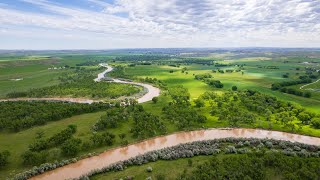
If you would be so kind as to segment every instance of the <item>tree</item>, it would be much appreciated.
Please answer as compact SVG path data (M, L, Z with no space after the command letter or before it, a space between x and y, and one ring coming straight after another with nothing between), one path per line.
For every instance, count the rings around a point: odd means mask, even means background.
M320 129L320 118L314 118L311 120L311 124L314 128L319 129Z
M133 137L140 138L144 138L153 136L159 134L164 133L166 130L165 124L161 122L160 117L147 112L136 112L133 117L134 123L132 128L131 131L133 133Z
M237 86L232 86L232 90L235 91L237 91L238 87L237 89Z
M49 146L55 146L60 145L72 137L73 134L76 133L77 130L77 126L75 125L69 125L67 129L63 130L60 132L54 135L50 138L48 140Z
M61 151L63 155L68 156L73 156L77 154L80 150L81 140L79 139L74 138L67 140L61 147Z
M6 166L8 163L8 159L10 155L10 152L8 151L2 151L4 152L0 152L0 168Z
M109 146L113 144L114 142L115 135L111 133L107 132L106 132L102 134L94 133L92 137L90 138L94 145L96 146L107 145Z
M203 99L199 98L195 100L194 99L195 105L196 107L201 108L199 107L204 107L205 105L205 103Z
M177 86L173 87L169 89L169 93L171 96L173 100L173 103L176 104L185 105L189 105L190 103L189 101L190 97L190 93L189 93L187 88L185 88L182 86Z
M155 105L158 101L158 97L153 97L152 100L154 104L155 102Z
M285 78L289 78L289 75L287 74L285 74L281 77Z
M24 165L38 165L46 162L47 161L47 157L49 157L49 155L47 151L35 152L27 151L25 152L21 155L23 162Z
M121 140L123 140L126 136L126 134L122 133L118 135Z
M311 117L308 113L304 112L300 112L302 113L298 113L300 114L297 116L300 121L305 124L309 124L310 119L311 121Z
M303 95L304 97L309 98L311 97L311 92L305 92Z

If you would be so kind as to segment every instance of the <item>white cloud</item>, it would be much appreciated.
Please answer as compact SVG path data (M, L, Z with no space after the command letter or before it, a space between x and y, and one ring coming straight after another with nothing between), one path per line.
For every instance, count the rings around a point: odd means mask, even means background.
M40 35L49 38L54 34L58 38L65 40L70 38L64 39L65 34L72 34L72 39L76 38L83 39L83 34L88 39L93 39L100 42L109 41L114 43L106 45L100 48L121 47L175 47L231 46L298 46L302 47L309 46L320 46L320 4L318 0L207 0L200 1L196 0L116 0L114 4L107 3L101 0L88 0L88 2L105 9L100 12L76 7L68 7L45 0L20 0L44 9L54 14L33 13L15 10L5 6L0 6L0 23L13 30L22 32L26 27L33 27L32 32L40 31L45 28L50 29L50 33L45 32ZM94 45L85 43L83 48L98 48ZM34 37L39 38L35 32ZM21 36L20 32L15 36ZM0 35L5 35L1 31ZM10 36L15 37L12 33Z

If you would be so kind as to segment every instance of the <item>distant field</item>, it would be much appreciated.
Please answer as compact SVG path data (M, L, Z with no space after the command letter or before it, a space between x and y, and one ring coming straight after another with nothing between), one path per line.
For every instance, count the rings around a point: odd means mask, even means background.
M307 89L312 89L314 91L320 91L320 80L317 80L316 82L306 86L302 89L304 89L309 90Z
M191 95L191 99L197 98L198 96L206 91L220 91L231 90L231 87L235 85L241 90L248 89L256 90L263 93L275 96L281 100L295 102L315 112L319 112L320 106L320 94L313 94L312 98L306 98L282 93L278 91L271 91L271 84L275 82L280 82L288 79L282 78L282 75L288 72L295 75L298 71L293 67L301 65L296 65L292 67L288 67L281 62L277 62L272 63L281 67L280 69L272 70L261 69L254 66L260 62L251 62L250 67L246 65L243 76L241 72L225 73L224 74L218 73L212 73L212 69L216 69L215 67L202 65L182 65L178 68L169 66L156 65L146 66L140 65L133 67L129 67L125 69L126 74L136 77L150 77L162 80L168 84L168 86L182 85L189 89ZM202 74L205 73L211 73L215 80L220 80L224 85L223 89L212 88L203 82L195 80L193 74ZM187 67L188 74L182 73L181 72L182 67ZM174 71L173 73L169 73L170 69ZM224 69L231 69L229 66ZM263 63L269 62L271 61L263 61ZM249 65L249 62L244 63Z
M0 98L11 92L18 91L26 91L32 88L38 88L50 86L55 85L59 83L58 77L70 70L64 69L53 69L49 70L48 68L68 66L75 66L76 64L94 60L102 58L99 56L92 56L68 55L64 55L60 57L42 56L29 56L17 57L13 56L7 57L0 56ZM108 56L103 58L108 59Z
M11 61L28 61L43 60L48 60L52 58L49 56L3 56L1 57L0 55L0 62Z

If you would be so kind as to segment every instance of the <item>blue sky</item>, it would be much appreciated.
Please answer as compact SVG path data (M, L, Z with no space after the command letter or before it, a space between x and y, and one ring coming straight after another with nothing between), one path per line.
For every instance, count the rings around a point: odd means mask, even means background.
M315 0L0 0L0 49L106 49L121 48L198 47L320 47L320 0Z

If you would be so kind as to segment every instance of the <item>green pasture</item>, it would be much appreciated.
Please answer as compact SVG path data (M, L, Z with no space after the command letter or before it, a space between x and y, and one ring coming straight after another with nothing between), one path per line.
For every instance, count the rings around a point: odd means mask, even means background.
M21 57L17 56L12 56L8 57L0 56L0 98L3 98L7 94L11 92L18 91L26 91L32 88L38 88L50 86L55 85L59 83L58 77L65 73L71 70L65 69L49 69L48 68L68 66L74 66L79 63L96 60L103 60L111 57L92 56L72 55L64 55L56 58L49 58L49 56L25 56ZM16 79L22 79L17 81Z
M247 67L242 76L242 72L224 73L212 73L212 69L217 69L213 66L202 65L180 66L179 68L175 67L160 65L153 65L149 66L140 65L133 67L126 67L125 73L134 77L142 78L147 77L157 78L164 81L170 87L178 85L182 85L188 89L191 95L191 99L194 99L206 91L221 91L230 90L232 86L237 86L239 90L249 89L258 91L266 94L275 96L280 100L293 102L299 104L307 109L315 112L319 112L320 106L320 93L313 93L313 97L309 98L301 97L293 95L282 93L278 91L273 91L270 89L272 83L288 80L282 77L282 75L289 71L297 71L289 68L283 69L269 70L262 69L255 67ZM195 80L193 74L203 74L205 73L211 73L214 79L219 80L224 84L224 89L219 89L210 87L202 81ZM187 67L188 74L180 72L183 67ZM173 73L169 73L170 69L174 71ZM232 69L229 67L225 69Z

